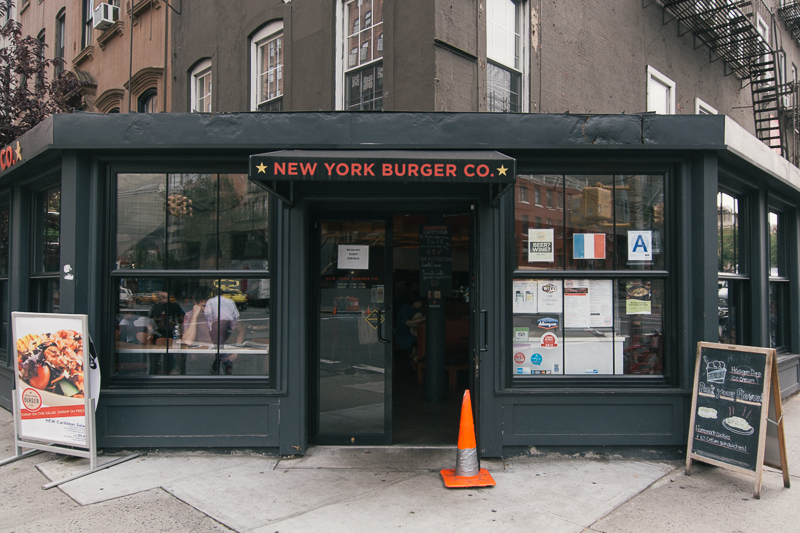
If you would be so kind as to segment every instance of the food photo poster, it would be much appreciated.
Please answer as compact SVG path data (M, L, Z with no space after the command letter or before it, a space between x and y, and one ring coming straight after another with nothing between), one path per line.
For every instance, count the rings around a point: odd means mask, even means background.
M89 387L91 379L98 381L90 387L93 394L99 387L99 372L92 371L89 379L90 366L97 368L96 362L92 364L89 356L88 317L84 315L21 313L16 312L11 314L16 360L15 369L20 438L74 446L88 447L86 414L91 395Z

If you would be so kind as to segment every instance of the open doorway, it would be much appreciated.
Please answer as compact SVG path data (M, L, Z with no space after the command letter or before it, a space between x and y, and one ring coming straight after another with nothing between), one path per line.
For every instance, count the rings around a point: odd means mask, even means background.
M364 214L359 217L322 214L316 221L315 285L316 303L313 313L316 324L315 355L310 373L310 436L313 444L386 445L453 445L457 442L461 401L464 390L471 387L472 363L470 288L473 278L471 267L471 218L469 214ZM447 273L437 278L437 292L428 292L430 262L420 260L420 234L433 228L445 228ZM401 307L422 299L422 313L436 312L414 327L415 349L398 342L398 318ZM425 383L431 374L428 364L438 366L439 378ZM436 383L437 395L432 399L429 388ZM430 294L438 294L436 303L429 299Z
M464 390L470 387L469 378L471 365L470 318L470 284L471 280L470 249L470 216L466 214L445 216L445 223L449 230L452 258L451 276L452 282L451 295L443 299L445 322L444 346L445 354L446 390L440 402L427 401L424 383L426 376L426 347L427 325L425 320L410 328L417 339L415 344L409 348L399 332L402 307L422 298L422 309L412 316L416 318L426 313L427 298L420 296L420 227L428 223L427 215L408 215L394 215L392 223L393 239L393 280L394 324L392 397L393 445L453 445L457 442L461 402Z

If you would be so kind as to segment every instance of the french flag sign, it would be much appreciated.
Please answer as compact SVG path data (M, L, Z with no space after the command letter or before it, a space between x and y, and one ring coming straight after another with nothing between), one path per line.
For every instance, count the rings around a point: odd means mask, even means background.
M573 243L573 257L576 259L606 259L606 233L596 234L586 233L588 234L575 233Z

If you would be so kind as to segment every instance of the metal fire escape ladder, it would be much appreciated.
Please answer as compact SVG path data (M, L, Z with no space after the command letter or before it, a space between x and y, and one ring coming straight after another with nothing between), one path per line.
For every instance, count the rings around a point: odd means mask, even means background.
M787 151L786 144L779 117L784 107L783 97L788 94L787 86L782 78L783 74L781 64L785 57L782 51L770 51L753 58L751 65L751 89L756 137L772 148L779 149L782 156L786 157Z
M792 139L792 149L790 155L794 164L799 166L800 162L800 110L800 87L795 78L796 74L790 79L785 80L787 85L787 94L784 99L788 105L785 107L783 115L786 121L784 126L791 134L787 136ZM796 45L800 47L800 1L794 0L783 0L777 14L782 18Z
M660 0L665 10L674 19L664 19L665 24L677 18L680 35L690 31L694 34L696 48L705 44L710 50L710 60L724 59L726 75L731 73L743 80L750 78L751 58L762 53L764 41L757 29L757 20L760 16L765 22L772 17L762 0Z

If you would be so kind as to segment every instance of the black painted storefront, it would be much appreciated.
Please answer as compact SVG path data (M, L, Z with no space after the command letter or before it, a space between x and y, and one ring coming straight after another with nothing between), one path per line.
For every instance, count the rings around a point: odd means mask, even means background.
M683 448L687 435L695 343L719 339L718 190L734 191L741 200L739 211L755 223L743 226L747 277L740 280L747 293L746 339L753 345L767 345L770 336L769 277L767 214L779 207L787 245L780 281L785 282L789 325L800 320L800 216L800 174L723 116L610 116L374 113L249 114L195 115L55 115L20 139L21 159L0 172L0 202L9 211L9 262L2 295L4 310L34 311L34 286L47 276L34 269L34 196L56 183L61 187L60 266L71 265L75 280L65 280L61 270L59 312L89 314L90 330L100 353L103 382L97 417L100 448L235 447L266 448L281 454L300 454L314 441L316 324L315 243L318 221L358 215L373 219L398 215L468 214L471 286L468 385L474 389L480 453L492 457L533 447L576 447ZM664 369L657 375L543 376L541 380L515 381L512 374L513 282L533 274L515 270L515 191L504 183L478 179L395 181L372 179L295 180L266 184L275 191L269 203L270 354L268 376L160 376L140 380L112 373L119 273L115 273L116 176L121 173L234 173L254 176L249 157L284 150L319 151L380 159L383 150L423 157L426 150L460 154L496 152L515 161L517 175L663 174L665 186L664 228L667 263L664 272L643 275L665 278ZM798 390L800 328L791 327L778 365L785 395ZM14 358L7 329L2 340L7 355L0 364L0 406L10 408ZM201 271L172 271L188 279L202 277ZM602 275L582 272L578 276L597 279Z

